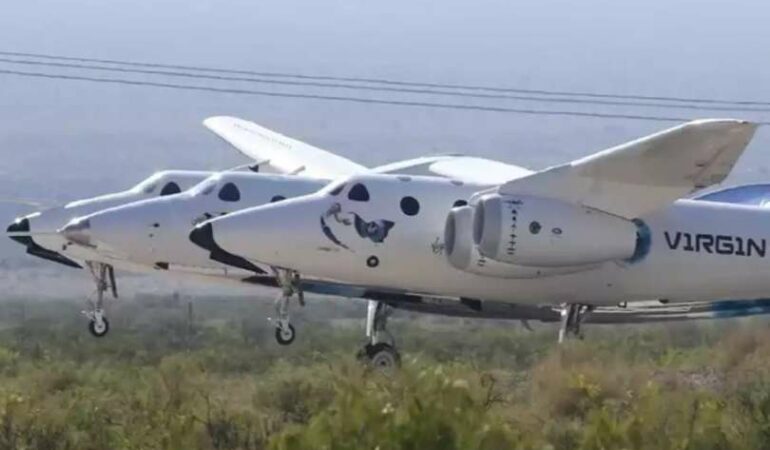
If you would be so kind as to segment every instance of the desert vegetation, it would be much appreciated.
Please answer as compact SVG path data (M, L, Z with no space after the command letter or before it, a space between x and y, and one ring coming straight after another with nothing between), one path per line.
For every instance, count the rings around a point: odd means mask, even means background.
M542 325L530 333L514 322L476 321L397 314L391 327L403 352L403 369L389 377L360 365L353 356L363 339L363 304L315 299L297 315L298 339L290 348L280 347L273 341L271 325L265 320L271 309L270 301L201 298L188 305L187 300L119 301L111 310L112 333L102 339L91 338L75 302L16 299L0 303L0 449L607 449L770 449L770 332L764 318L650 326L588 327L586 339L556 346L554 327Z

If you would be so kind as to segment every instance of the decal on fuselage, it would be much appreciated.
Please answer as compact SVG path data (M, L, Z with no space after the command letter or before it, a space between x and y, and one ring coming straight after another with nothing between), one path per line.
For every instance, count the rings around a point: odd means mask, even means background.
M342 206L338 203L334 203L320 218L321 229L326 237L337 246L350 250L350 247L341 241L337 236L332 229L332 223L340 224L345 227L353 226L359 237L370 240L376 244L384 242L395 223L391 221L383 219L368 221L364 219L355 212L342 212ZM334 219L331 223L326 219Z
M716 235L704 233L673 232L665 231L664 236L668 247L672 250L677 250L700 253L707 253L723 255L731 255L753 257L751 256L765 257L767 247L765 239L757 239L726 235Z

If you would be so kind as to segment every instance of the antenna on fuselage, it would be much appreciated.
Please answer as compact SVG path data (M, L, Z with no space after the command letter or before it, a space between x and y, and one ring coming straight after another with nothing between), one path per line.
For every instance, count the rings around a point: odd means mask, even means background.
M270 160L268 158L263 160L259 160L255 162L248 164L239 165L222 171L223 172L230 172L242 170L247 169L252 172L260 172L261 165L269 164Z

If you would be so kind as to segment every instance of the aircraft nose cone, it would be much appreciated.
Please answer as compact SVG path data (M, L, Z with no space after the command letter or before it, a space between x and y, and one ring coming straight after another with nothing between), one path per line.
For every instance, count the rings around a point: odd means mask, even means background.
M75 243L86 246L92 246L90 232L91 227L90 220L78 218L72 221L59 230L59 233L63 235L68 240Z
M213 232L213 227L209 222L195 227L189 235L190 241L202 248L210 252L213 252L219 248L214 239Z
M7 227L7 233L9 233L9 238L25 246L29 246L32 242L32 238L27 235L23 235L23 233L30 233L30 223L28 218L18 218ZM20 233L17 235L14 233Z

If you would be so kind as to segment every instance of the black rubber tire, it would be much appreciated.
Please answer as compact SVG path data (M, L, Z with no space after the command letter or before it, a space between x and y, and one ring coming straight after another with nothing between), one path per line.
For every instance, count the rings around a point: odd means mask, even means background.
M281 329L281 327L276 327L275 332L275 338L279 345L290 345L294 340L296 336L296 333L293 325L289 324L288 327L289 335L284 335L284 330Z
M104 325L104 330L97 330L95 321L93 320L90 321L88 327L90 333L95 337L100 338L105 336L108 334L110 327L109 322L106 318L102 318Z
M386 343L378 343L373 345L370 344L365 347L369 365L376 370L387 373L399 369L401 364L400 355L394 347Z

